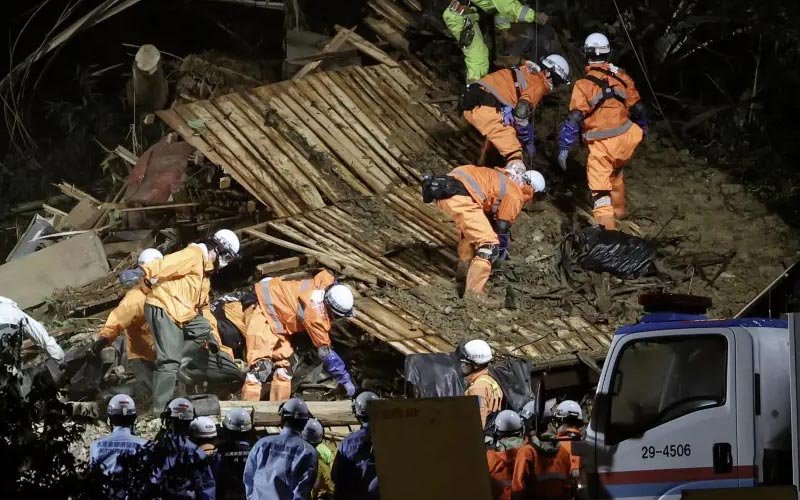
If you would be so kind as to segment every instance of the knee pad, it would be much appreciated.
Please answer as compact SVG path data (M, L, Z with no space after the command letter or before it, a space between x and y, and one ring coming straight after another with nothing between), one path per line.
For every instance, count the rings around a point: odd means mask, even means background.
M483 245L478 248L475 253L475 257L483 259L488 261L493 264L497 260L500 255L500 250L499 246L495 245Z

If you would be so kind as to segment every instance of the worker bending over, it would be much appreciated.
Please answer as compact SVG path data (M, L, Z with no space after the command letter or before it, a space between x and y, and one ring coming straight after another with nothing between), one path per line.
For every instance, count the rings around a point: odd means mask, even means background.
M161 411L173 396L182 358L188 358L199 362L201 373L208 365L208 349L212 350L218 358L230 355L220 351L220 342L213 337L208 317L212 317L209 308L210 273L225 267L232 260L238 256L239 240L232 231L223 228L203 243L189 245L184 249L155 261L121 273L120 280L124 285L134 286L143 278L152 291L148 294L144 310L147 323L154 337L156 348L156 368L153 381L153 409ZM228 364L234 364L231 358Z
M562 56L553 54L544 57L539 65L531 61L524 61L518 66L493 72L470 84L461 98L460 108L466 121L476 128L497 150L506 162L513 160L524 160L530 166L535 154L533 115L534 109L545 95L554 89L557 85L569 83L569 65ZM489 143L484 148L484 158Z
M332 348L330 334L333 323L336 319L353 316L354 296L347 286L338 284L330 272L322 270L312 278L296 281L284 280L280 278L267 278L256 284L255 288L259 306L253 312L247 324L246 342L247 346L247 363L250 368L245 380L242 396L244 400L256 401L260 399L262 386L272 374L270 401L288 400L291 394L290 358L293 352L289 337L300 332L307 332L318 353L324 369L344 388L348 396L355 394L355 387L342 359Z
M254 311L258 305L258 300L254 292L247 292L240 295L226 295L219 298L211 304L211 312L214 317L220 339L223 345L231 349L234 358L238 360L246 360L246 341L247 325Z
M260 439L253 447L248 457L243 476L247 500L270 500L285 499L300 500L309 498L317 476L317 454L313 446L303 439L301 434L311 415L303 399L293 398L280 405L279 414L282 428L281 433Z
M106 347L112 344L124 330L125 334L125 345L127 361L127 367L136 379L133 388L133 394L140 402L149 401L152 391L156 354L153 336L145 319L144 309L149 288L142 278L139 283L129 290L109 315L104 326L98 334L91 347L92 353L96 356ZM143 266L163 258L162 252L154 248L147 248L140 253L137 260L138 266Z
M525 442L523 438L523 425L521 417L515 412L511 410L503 410L498 414L493 423L490 430L491 443L487 451L487 458L491 483L493 500L502 500L531 499L536 498L533 494L535 483L534 473L535 465L535 453L531 445Z
M369 406L371 402L380 399L374 392L366 391L361 393L355 398L352 408L354 414L361 425L360 429L347 436L340 444L332 468L331 474L334 485L334 500L379 500L378 480L369 420Z
M499 384L489 373L488 367L493 358L491 347L484 340L476 339L467 342L458 346L457 351L462 373L466 379L468 385L465 395L478 397L482 429L486 427L487 418L493 413L499 412L503 404L503 393Z
M559 132L559 152L558 161L562 169L566 171L569 150L577 143L580 136L587 143L589 152L586 164L588 183L594 202L593 214L596 224L612 230L616 228L616 219L625 218L626 211L623 169L648 130L647 112L634 82L627 73L609 62L610 46L607 37L598 32L587 36L584 47L587 60L586 73L584 77L576 81L569 106L570 111Z
M494 14L494 20L495 30L501 33L507 32L511 27L511 22L531 23L535 22L542 25L548 22L548 16L542 12L537 12L516 0L432 0L433 6L438 9L445 7L442 12L442 18L448 30L458 43L463 53L466 67L466 83L471 83L485 76L489 71L490 64L489 57L489 50L479 26L480 15L477 9L488 14Z
M460 276L466 271L465 296L481 300L489 305L484 296L486 284L490 276L493 264L508 257L511 226L527 202L533 199L535 193L545 191L545 181L542 175L534 170L526 171L521 160L513 160L504 168L489 168L470 165L458 167L445 176L430 178L423 183L423 198L426 203L435 199L440 209L451 217L460 231L460 240L458 245L459 271Z

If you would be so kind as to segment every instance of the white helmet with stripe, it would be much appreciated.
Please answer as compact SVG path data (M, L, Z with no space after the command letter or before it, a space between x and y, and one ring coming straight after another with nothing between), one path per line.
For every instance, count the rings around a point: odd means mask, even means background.
M591 33L586 39L584 45L584 52L590 60L605 60L610 52L610 43L607 37L601 33Z

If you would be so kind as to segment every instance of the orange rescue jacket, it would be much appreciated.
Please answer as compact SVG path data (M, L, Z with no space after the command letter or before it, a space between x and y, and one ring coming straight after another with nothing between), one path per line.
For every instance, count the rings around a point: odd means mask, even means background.
M200 245L190 244L185 249L166 256L149 264L141 266L145 273L145 280L153 286L152 292L148 296L146 303L163 309L166 313L176 324L181 325L191 320L203 312L203 309L209 307L210 278L209 274L214 268L213 262L208 259L206 253Z
M563 447L570 453L571 459L571 477L576 478L580 475L581 461L581 457L572 453L572 441L580 439L581 433L580 429L570 428L557 433L556 436L560 442L562 447Z
M329 334L332 324L323 301L325 290L336 281L334 277L329 271L321 271L312 278L296 281L286 281L280 278L268 278L256 284L256 292L260 306L271 324L275 333L289 335L306 331L315 347L330 346L331 342Z
M493 449L487 450L487 458L493 496L493 500L514 500L533 499L535 488L534 476L535 470L535 451L528 443L520 446L501 450Z
M543 97L550 89L548 81L541 72L531 73L527 66L499 70L488 74L476 83L492 95L503 105L515 107L520 99L528 100L532 107L536 107ZM519 99L517 95L517 83L519 83Z
M577 110L583 113L583 137L585 141L599 140L620 135L627 131L633 124L630 120L630 108L639 102L641 98L633 80L625 71L611 64L593 64L586 67L586 75L575 82L569 107L570 111ZM597 79L608 83L613 96L603 100L603 89L591 79Z
M489 375L488 368L484 368L469 375L466 378L469 385L465 393L466 396L477 396L479 400L479 408L481 420L481 425L485 426L488 415L494 412L500 411L503 401L503 394L500 385Z
M560 500L567 500L571 498L572 494L571 467L571 459L569 451L560 443L556 443L556 453L548 453L534 447L535 455L535 495L537 499Z
M533 189L526 184L519 185L512 181L504 169L500 168L492 168L470 165L464 165L452 170L448 175L461 181L472 198L482 206L484 212L491 217L509 222L513 222L517 217L526 203L533 199Z
M98 336L105 339L110 343L116 340L122 331L125 330L127 355L128 359L143 359L152 361L156 359L154 339L145 320L144 309L148 290L143 283L128 291L118 305L109 315L106 322Z

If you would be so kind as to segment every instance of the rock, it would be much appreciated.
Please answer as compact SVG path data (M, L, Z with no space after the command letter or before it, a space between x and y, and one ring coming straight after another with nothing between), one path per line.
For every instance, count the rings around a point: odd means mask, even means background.
M733 273L727 272L723 272L720 274L720 278L725 279L735 279L736 277Z
M452 313L452 307L448 306L446 306L443 311L445 313L443 314L448 314L448 315Z
M532 241L536 243L541 243L544 239L544 234L542 231L537 229L533 233L531 237Z

